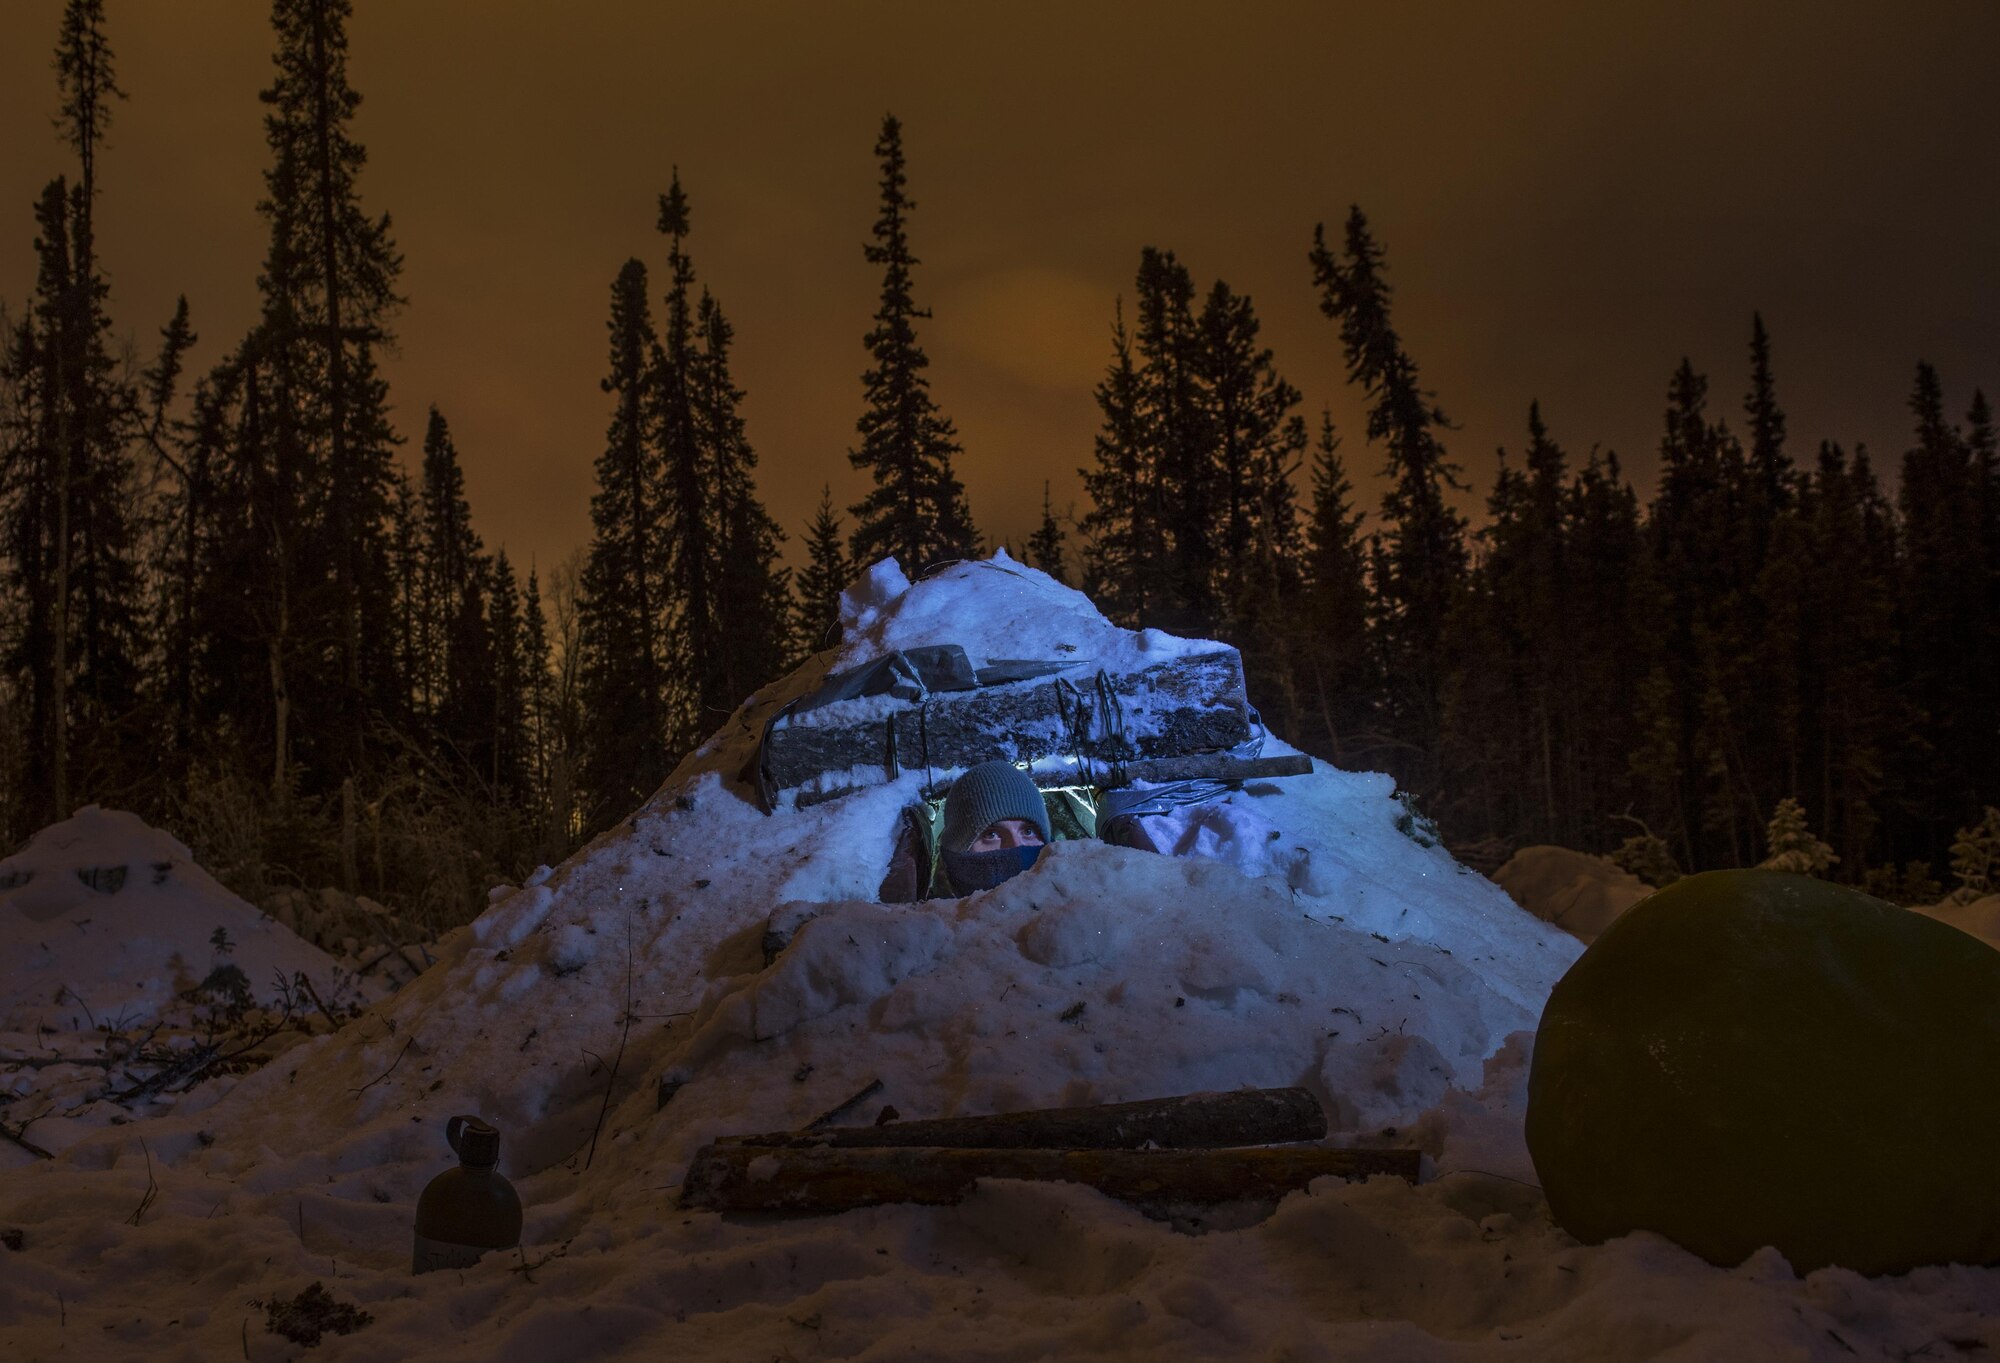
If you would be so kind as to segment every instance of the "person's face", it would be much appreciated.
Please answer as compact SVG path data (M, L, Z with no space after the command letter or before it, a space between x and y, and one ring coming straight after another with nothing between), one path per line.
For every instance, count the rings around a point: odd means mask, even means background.
M967 851L975 853L1030 846L1042 846L1044 841L1036 825L1025 819L1010 818L996 821L969 844Z

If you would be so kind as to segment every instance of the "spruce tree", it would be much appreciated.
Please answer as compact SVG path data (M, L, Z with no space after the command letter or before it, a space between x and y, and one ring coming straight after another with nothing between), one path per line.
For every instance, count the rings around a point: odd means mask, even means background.
M839 615L839 599L853 577L853 565L846 555L842 523L835 510L828 485L805 533L807 564L798 581L793 638L794 656L802 659L834 643Z
M848 457L856 468L871 472L875 488L850 510L856 518L848 553L860 567L892 555L912 577L939 562L976 555L979 542L953 460L960 451L953 423L940 412L930 392L926 370L929 362L917 339L915 323L931 315L913 301L912 268L919 263L908 244L907 217L916 204L909 197L899 121L886 115L874 150L881 163L881 207L864 257L885 272L874 324L864 341L873 362L863 376L866 409L856 425L859 441Z
M1749 509L1754 534L1753 561L1760 563L1773 521L1791 507L1794 494L1794 473L1785 451L1786 417L1776 400L1769 339L1761 314L1754 314L1750 345L1751 387L1744 401L1749 434Z
M1141 409L1141 382L1120 299L1113 326L1113 359L1094 393L1103 421L1094 441L1095 467L1078 470L1092 506L1079 525L1084 540L1082 588L1112 621L1131 628L1152 617L1159 598L1162 542L1157 485L1160 472Z
M422 499L424 586L419 636L426 644L422 661L428 683L424 689L431 731L442 749L484 776L492 771L496 672L494 640L486 612L490 563L473 528L457 452L444 417L431 407L423 446Z
M695 269L685 243L691 228L690 204L675 172L668 192L660 196L657 229L669 238L668 278L662 339L653 379L657 411L655 434L659 449L659 535L664 555L661 589L671 744L677 750L694 744L704 728L703 713L719 695L723 648L717 598L718 560L715 451L712 440L704 438L696 412L700 342L692 290Z
M1983 627L1974 632L1972 669L1989 679L2000 675L2000 439L1997 435L1992 411L1983 390L1975 390L1967 413L1964 439L1971 459L1982 584L1984 589ZM1983 797L2000 789L2000 737L1989 732L1987 744L1975 761L1975 782Z
M1637 495L1624 477L1616 455L1593 452L1567 486L1563 508L1567 605L1562 641L1568 652L1574 815L1578 822L1578 844L1589 849L1605 845L1613 831L1602 820L1606 811L1632 808L1638 800L1634 779L1646 763L1633 755L1644 750L1647 737L1641 726L1646 679L1658 665L1661 603L1646 546ZM1678 729L1659 771L1669 789L1678 778Z
M198 630L202 612L198 593L212 529L216 468L228 439L226 403L221 399L211 378L205 377L195 384L188 418L171 433L177 478L170 486L161 518L163 524L155 570L160 586L159 612L161 648L158 690L177 759L191 758L196 743L199 686L202 675L200 653L207 643ZM192 331L182 333L191 341Z
M1328 248L1323 228L1316 229L1311 261L1323 314L1339 324L1350 382L1361 386L1369 401L1367 436L1384 448L1389 486L1383 497L1383 570L1375 578L1381 640L1387 674L1390 724L1415 757L1407 765L1420 792L1432 785L1447 661L1444 648L1445 625L1461 590L1467 564L1464 518L1446 503L1443 492L1460 486L1439 434L1449 423L1420 382L1417 367L1390 321L1391 290L1383 276L1383 256L1358 205L1349 212L1341 255Z
M511 564L503 548L495 555L489 575L488 616L492 663L490 732L485 743L489 764L483 773L494 799L509 808L518 808L528 795L531 683L523 602Z
M1722 425L1706 416L1707 380L1684 358L1670 382L1661 447L1661 474L1648 525L1654 567L1667 605L1662 656L1670 689L1671 714L1652 717L1678 731L1680 776L1671 809L1646 811L1687 839L1690 865L1743 865L1751 857L1760 826L1749 764L1749 717L1741 702L1753 692L1747 664L1751 619L1745 603L1754 571L1742 514L1749 501L1747 465L1740 446Z
M1457 645L1442 751L1461 802L1476 802L1484 820L1480 832L1538 842L1578 841L1578 830L1569 818L1575 781L1569 725L1572 695L1564 489L1566 456L1548 433L1538 403L1530 403L1525 470L1510 467L1502 450L1499 475L1488 503L1488 522L1476 535L1482 551L1471 583L1472 599L1452 621Z
M1206 348L1193 306L1196 289L1189 271L1170 250L1143 249L1135 287L1137 322L1133 343L1138 357L1137 413L1143 462L1150 465L1148 523L1160 540L1151 566L1158 575L1155 603L1145 623L1177 632L1199 634L1213 629L1219 604L1216 582L1216 514L1220 501L1213 409L1206 386Z
M1371 634L1367 551L1360 529L1363 517L1353 506L1353 489L1340 454L1340 443L1330 411L1323 411L1312 471L1312 501L1306 530L1307 580L1302 615L1296 626L1302 684L1308 686L1325 755L1339 765L1363 765L1374 748L1375 711L1380 682Z
M566 833L554 808L553 773L556 762L555 748L560 728L556 712L551 647L537 569L531 566L522 600L521 656L523 713L527 728L524 753L525 775L536 826L544 843L557 833Z
M649 307L646 268L635 258L624 265L612 290L609 373L601 385L614 401L604 452L596 461L597 489L591 501L593 536L583 571L578 601L579 697L588 728L582 736L581 796L586 827L598 827L639 805L668 773L669 722L662 664L661 630L664 569L658 531L657 406L652 397L659 347Z
M1067 586L1068 580L1065 565L1065 534L1053 511L1050 480L1045 480L1042 520L1028 540L1025 551L1027 563Z
M1275 372L1272 351L1260 343L1260 326L1249 297L1236 294L1219 279L1209 291L1201 316L1203 386L1210 411L1217 495L1213 518L1220 595L1237 602L1244 597L1243 578L1256 571L1266 576L1285 559L1283 551L1295 530L1290 523L1290 480L1308 444L1304 423L1293 413L1301 398L1298 391ZM1252 565L1261 542L1267 562Z
M1761 869L1818 877L1840 860L1831 847L1811 833L1803 806L1794 797L1786 796L1779 801L1770 819L1766 833L1767 856L1760 865Z
M788 654L790 574L778 561L784 535L758 498L754 478L757 458L739 411L745 393L734 386L729 358L734 332L720 306L705 290L696 315L701 344L695 370L695 423L712 477L716 650L711 682L702 700L705 711L727 713L782 670Z
M364 757L370 715L393 711L402 690L393 655L395 594L391 566L395 436L389 424L386 388L375 357L394 340L388 329L401 265L386 216L372 217L361 206L358 183L367 153L349 130L361 99L346 80L348 0L273 0L276 77L262 94L271 159L261 210L271 230L262 278L263 313L255 348L272 373L265 427L277 460L290 465L287 481L307 493L300 531L295 629L327 653L297 675L312 721L301 730L324 748L334 773L352 769Z
M1841 565L1840 571L1811 573L1804 578L1799 606L1802 751L1807 755L1801 789L1812 795L1826 834L1850 870L1858 873L1868 864L1888 791L1893 741L1906 725L1895 679L1897 560L1892 513L1878 487L1865 448L1850 460L1838 444L1824 442L1811 481L1805 532L1809 562Z
M441 634L435 623L431 600L431 584L425 568L426 528L419 493L411 478L399 472L396 482L392 560L397 599L396 654L398 671L407 686L400 714L407 720L427 722L438 708L440 672L431 662Z
M1899 491L1903 548L1900 593L1902 687L1912 706L1912 728L1899 760L1904 796L1921 830L1907 849L1934 866L1941 864L1951 830L1981 809L1980 777L1994 769L1995 736L1988 712L1994 677L1980 674L1987 623L1988 587L1980 521L1984 507L1978 464L1964 435L1946 418L1941 383L1933 366L1920 363L1908 407L1915 420L1915 439L1903 458Z
M24 779L29 796L28 818L41 823L93 795L129 797L127 777L150 780L155 764L130 765L126 745L138 741L142 657L140 584L130 444L142 397L111 356L104 278L95 251L96 160L119 90L98 0L68 0L59 28L55 63L60 101L56 124L77 155L78 178L51 181L35 207L37 274L28 312L15 331L3 379L13 387L19 415L8 455L4 517L20 611L10 660L25 676L27 732Z

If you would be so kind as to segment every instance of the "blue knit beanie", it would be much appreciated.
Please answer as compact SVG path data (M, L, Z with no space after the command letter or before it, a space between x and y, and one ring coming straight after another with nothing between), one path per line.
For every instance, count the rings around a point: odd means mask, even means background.
M946 797L940 845L945 852L962 853L991 825L1003 819L1021 819L1034 825L1046 844L1052 834L1047 811L1039 790L1025 773L1005 760L993 760L970 768L955 780Z

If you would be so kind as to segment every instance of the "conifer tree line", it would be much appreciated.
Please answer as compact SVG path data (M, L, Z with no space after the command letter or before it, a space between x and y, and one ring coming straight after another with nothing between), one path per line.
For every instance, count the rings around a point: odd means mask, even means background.
M1824 833L1838 875L1914 900L1953 856L1954 838L2000 795L2000 728L1991 701L2000 652L2000 474L1991 406L1980 391L1954 420L1933 367L1916 365L1895 504L1885 497L1869 451L1824 441L1808 460L1794 456L1777 391L1772 338L1752 315L1737 416L1687 360L1666 383L1657 490L1644 502L1610 452L1574 460L1530 401L1518 453L1504 450L1477 529L1447 499L1465 486L1445 444L1452 428L1394 324L1382 248L1357 207L1334 240L1317 230L1308 255L1312 282L1366 407L1365 441L1386 486L1372 523L1356 505L1339 435L1325 414L1310 442L1244 301L1218 281L1197 311L1191 277L1169 252L1141 252L1131 321L1115 318L1093 463L1081 471L1093 506L1080 520L1084 585L1117 621L1220 636L1242 648L1251 696L1274 733L1343 766L1389 770L1475 861L1544 841L1690 869L1758 864L1780 809ZM1291 471L1309 457L1306 506L1293 508Z
M587 550L547 574L481 539L447 414L429 407L413 448L398 429L379 360L395 341L402 263L388 216L367 209L346 59L351 0L274 0L258 320L197 371L195 309L184 299L139 359L113 344L111 271L95 250L96 166L121 98L101 0L68 0L56 49L58 108L72 163L33 203L35 287L0 329L0 830L12 843L88 800L131 808L174 829L239 890L335 885L455 922L477 909L485 885L557 857L634 809L750 694L835 638L839 594L858 569L893 553L913 575L985 550L956 467L961 442L928 383L909 168L893 116L878 129L879 213L860 254L880 278L849 462L872 486L843 508L828 485L787 569L786 534L763 508L725 308L697 271L694 203L676 170L659 196L653 250L611 273L601 384L605 411ZM1911 895L2000 791L2000 740L1989 697L2000 668L2000 468L1986 399L1955 416L1937 373L1917 367L1893 504L1865 448L1795 451L1779 400L1772 337L1752 318L1738 406L1686 361L1666 384L1658 488L1645 500L1608 452L1573 459L1533 402L1473 525L1453 507L1452 427L1396 328L1383 249L1358 208L1336 233L1315 232L1301 271L1368 413L1356 442L1279 373L1250 299L1150 246L1112 316L1082 514L1057 514L1049 489L1022 558L1087 590L1116 622L1221 638L1242 649L1251 694L1274 733L1345 767L1390 770L1459 845L1495 850L1542 840L1603 851L1640 832L1684 868L1756 863L1777 810L1823 835L1836 874ZM1386 487L1378 507L1361 506L1348 466L1357 443Z

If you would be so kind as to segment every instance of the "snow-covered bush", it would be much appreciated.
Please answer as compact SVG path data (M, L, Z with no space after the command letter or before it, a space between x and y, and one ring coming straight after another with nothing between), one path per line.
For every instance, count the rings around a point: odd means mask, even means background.
M1958 830L1951 851L1951 869L1958 882L1951 898L1958 903L1969 903L2000 890L2000 808L1985 806L1982 821Z
M1868 868L1862 880L1863 891L1880 899L1907 907L1935 904L1943 893L1943 886L1935 879L1926 863L1914 860L1906 863L1900 871L1893 863Z
M1628 838L1608 857L1612 864L1654 888L1664 888L1681 878L1682 872L1665 841L1647 829Z
M1786 796L1779 801L1767 829L1768 855L1758 868L1818 877L1840 860L1831 847L1813 835L1808 826L1804 809L1796 799Z

